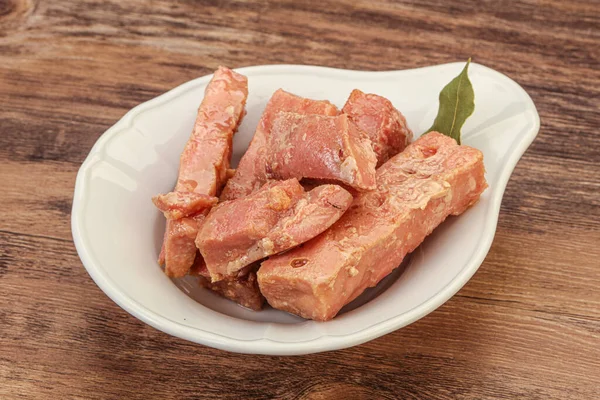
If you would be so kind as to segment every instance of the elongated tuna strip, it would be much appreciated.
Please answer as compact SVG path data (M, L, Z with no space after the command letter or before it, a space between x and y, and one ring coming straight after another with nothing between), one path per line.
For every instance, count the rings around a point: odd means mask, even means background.
M262 187L267 180L265 168L267 160L270 156L266 147L267 139L270 135L273 120L278 112L294 112L300 114L336 115L340 112L334 105L327 101L321 101L308 99L297 96L280 89L273 94L267 105L259 122L249 147L240 161L234 176L228 181L221 195L221 200L231 200L246 196Z
M189 197L189 192L201 195L216 196L226 179L230 161L233 135L243 116L248 93L247 78L224 67L219 68L206 88L204 98L199 108L193 132L181 155L179 173L175 192L183 193L176 196ZM164 258L166 274L172 277L182 277L188 272L196 256L196 248L194 242L197 232L197 222L207 210L199 210L200 215L176 219L168 219L164 243L159 262ZM171 209L176 207L171 203Z
M369 138L344 114L336 116L308 115L285 112L279 112L273 121L271 133L267 140L267 146L270 156L267 162L267 176L278 179L305 178L336 180L360 190L375 189L375 169L377 160Z
M256 274L257 265L249 271L244 271L245 275L238 276L234 278L226 279L213 283L202 257L199 254L189 274L197 276L199 285L203 287L211 290L226 298L231 300L247 308L257 311L262 310L265 300L259 290Z
M474 148L458 146L454 140L439 133L433 132L423 136L377 170L378 187L375 191L360 193L344 216L325 233L297 248L263 262L257 274L260 290L272 306L310 319L328 320L334 317L343 306L358 296L367 288L375 285L401 263L406 254L413 251L447 216L460 214L477 201L486 186L482 153Z
M170 192L170 193L158 195L152 198L153 202L158 209L161 210L167 219L178 219L197 214L214 205L219 201L217 197L191 192Z
M213 208L204 221L198 234L196 243L204 259L213 282L235 275L253 262L294 247L320 234L332 225L347 209L352 201L352 195L338 185L322 185L307 193L295 178L285 181L266 183L259 191L240 199L224 202Z
M374 94L366 94L356 88L351 93L342 111L349 116L352 121L361 129L368 134L377 157L379 167L389 159L404 150L412 139L412 131L408 128L405 117L396 109L388 99Z

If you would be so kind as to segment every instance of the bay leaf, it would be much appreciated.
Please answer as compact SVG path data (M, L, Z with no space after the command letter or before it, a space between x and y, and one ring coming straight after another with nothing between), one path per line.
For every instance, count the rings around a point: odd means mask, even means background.
M453 138L460 144L461 142L461 129L466 120L474 111L475 106L474 101L474 91L468 76L468 69L471 59L469 58L462 72L443 88L439 96L439 106L438 113L431 128L425 132L437 131Z

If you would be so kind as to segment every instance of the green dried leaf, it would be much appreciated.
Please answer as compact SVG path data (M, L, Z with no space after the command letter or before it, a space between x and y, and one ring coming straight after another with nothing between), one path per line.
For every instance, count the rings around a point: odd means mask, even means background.
M468 69L471 59L469 58L462 72L443 88L439 96L439 108L438 113L431 128L426 132L437 131L453 138L460 144L461 142L461 134L460 130L466 120L474 112L474 91L471 83L468 77Z

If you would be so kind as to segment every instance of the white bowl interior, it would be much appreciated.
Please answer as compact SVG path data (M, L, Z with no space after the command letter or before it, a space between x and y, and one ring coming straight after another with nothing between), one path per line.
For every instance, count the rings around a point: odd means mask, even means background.
M151 195L172 190L176 178L179 156L190 134L208 77L194 80L133 110L100 139L83 165L78 179L73 209L73 233L78 250L90 274L107 294L130 312L162 330L205 344L237 351L267 352L267 342L278 347L277 353L297 353L338 348L364 341L409 323L439 306L463 285L483 261L493 238L502 194L515 163L538 132L539 118L531 100L518 85L503 75L480 65L471 64L470 75L476 94L476 111L463 128L463 143L480 149L484 154L489 188L478 203L459 217L448 218L415 252L405 266L350 305L334 320L324 323L308 321L277 310L249 311L198 286L192 277L173 282L163 274L156 261L164 230L164 218L150 202ZM249 77L248 112L235 138L233 161L235 165L247 147L267 100L278 87L309 98L327 99L341 107L353 88L387 97L405 115L412 130L418 135L430 126L437 111L439 90L463 68L462 62L408 71L376 72L346 71L315 67L286 66L252 67L239 70ZM323 338L338 338L327 343Z

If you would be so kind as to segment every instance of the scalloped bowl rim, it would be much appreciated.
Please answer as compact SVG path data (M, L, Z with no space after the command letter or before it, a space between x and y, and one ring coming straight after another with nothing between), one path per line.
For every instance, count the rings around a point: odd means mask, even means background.
M309 340L290 343L277 341L269 338L242 340L230 338L200 329L190 327L156 314L140 304L123 292L93 259L85 242L79 211L84 204L88 171L97 161L107 141L119 132L131 126L135 117L139 114L168 102L197 85L206 83L213 75L203 76L184 83L155 98L141 104L128 111L118 122L101 135L79 169L76 180L72 210L71 228L75 246L84 266L94 281L106 295L123 309L156 329L177 337L223 350L252 354L290 355L314 353L345 348L361 344L403 327L423 317L439 307L463 287L479 268L486 256L494 239L502 198L508 181L518 161L536 137L540 127L540 119L533 101L524 89L506 75L477 63L471 63L472 67L482 68L507 84L520 89L528 105L534 112L534 125L521 139L518 144L508 156L500 175L494 197L490 199L492 212L487 213L485 234L480 238L478 250L457 276L441 290L422 303L408 311L397 315L372 326L350 334L341 335L325 334ZM281 64L244 67L235 69L237 72L251 76L255 72L324 73L361 77L374 74L381 77L407 73L413 71L420 71L453 65L464 65L464 63L450 63L405 70L379 71L363 71L340 69L318 66Z

